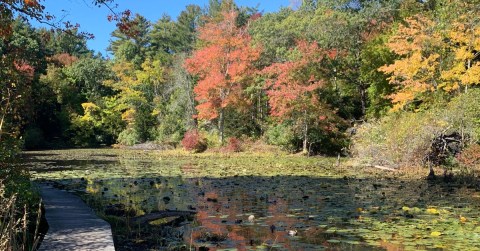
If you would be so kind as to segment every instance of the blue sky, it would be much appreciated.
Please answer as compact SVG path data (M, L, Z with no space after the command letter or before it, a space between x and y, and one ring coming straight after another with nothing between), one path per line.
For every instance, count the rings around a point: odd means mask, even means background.
M91 0L47 0L42 2L46 7L46 11L54 15L59 19L67 20L81 25L81 30L94 34L95 38L88 41L89 48L106 55L106 49L108 46L111 32L115 29L115 24L107 21L107 15L111 13L104 7L99 8L93 5ZM208 4L208 0L174 0L170 1L164 0L116 0L115 3L118 4L118 10L130 9L133 13L138 13L144 16L151 21L154 22L160 18L165 12L175 19L185 7L190 4L195 4L203 7ZM290 6L290 0L236 0L237 5L244 6L254 7L258 5L259 11L270 12L278 11L281 7L286 7ZM32 21L33 26L39 26L39 25Z

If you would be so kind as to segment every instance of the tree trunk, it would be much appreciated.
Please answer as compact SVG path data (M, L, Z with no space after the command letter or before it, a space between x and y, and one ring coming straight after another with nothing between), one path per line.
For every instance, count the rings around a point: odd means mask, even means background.
M305 109L304 114L304 128L303 137L304 135L303 143L303 147L302 151L304 154L308 154L308 129L307 116L307 112Z
M219 130L220 142L222 146L224 143L224 109L222 108L220 108L219 119L218 124L219 122L218 128L219 126Z
M308 149L307 145L308 143L306 134L304 134L304 138L303 142L302 153L307 154L308 154Z
M361 82L360 87L361 103L362 115L365 115L366 113L366 91L362 83Z
M427 177L427 180L435 180L436 178L435 173L433 167L431 163L429 163L429 173Z
M467 65L467 70L471 68L471 61L469 58ZM465 85L465 93L468 93L468 85Z

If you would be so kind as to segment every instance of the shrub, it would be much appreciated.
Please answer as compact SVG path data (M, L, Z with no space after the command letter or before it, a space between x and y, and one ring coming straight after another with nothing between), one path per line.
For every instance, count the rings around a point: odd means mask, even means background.
M359 158L363 162L370 164L383 165L394 167L413 165L422 165L424 156L428 154L431 141L446 128L446 124L434 121L433 115L427 112L419 113L407 113L392 115L381 120L371 122L364 124L358 128L357 133L354 137L353 155Z
M207 144L208 149L214 148L217 148L221 146L220 136L219 135L219 131L215 129L212 129L208 131L203 130L199 133L204 136L206 145Z
M394 167L406 166L410 166L414 165L419 166L425 164L426 157L430 154L433 141L442 135L448 135L454 133L460 134L462 139L465 143L478 141L480 134L480 89L473 89L468 93L459 95L446 104L437 104L430 109L417 112L402 112L391 114L379 120L366 123L362 125L358 128L357 133L353 138L354 144L351 150L354 155L361 162L378 165L386 165Z
M3 136L0 141L0 163L14 159L20 151L21 146L21 142L16 138L11 135L5 134L6 135L1 135Z
M24 207L19 203L16 195L6 196L5 197L3 189L0 184L0 219L3 219L0 223L0 250L36 250L35 247L39 244L40 237L37 232L40 224L41 211L38 209L35 218L29 215L27 206ZM32 231L31 227L35 227L35 232ZM39 204L37 208L41 208Z
M130 146L140 143L140 138L138 134L135 129L131 128L128 128L126 129L120 133L117 140L119 144Z
M205 138L201 136L199 132L196 130L190 130L185 133L184 137L181 142L183 147L187 150L190 151L197 153L205 151L207 148L207 144Z
M24 135L24 148L27 149L38 149L40 148L45 147L45 140L44 135L42 130L37 127L26 128Z
M34 250L39 241L39 237L38 232L40 224L41 214L38 194L33 189L27 172L16 166L0 162L0 250Z
M98 144L96 137L96 130L95 125L93 121L80 116L72 118L72 123L69 129L70 139L71 143L76 146L83 147L94 146Z
M153 134L156 141L164 143L173 143L177 144L178 143L182 140L182 136L183 136L185 132L184 129L180 128L181 129L170 128L168 124L164 123L162 123L152 132L152 136Z
M468 147L464 149L461 153L456 156L456 159L459 164L464 167L471 170L476 170L476 171L480 170L480 145L478 144L473 144Z
M225 150L228 152L241 152L242 150L242 143L238 138L232 137L228 139L227 147L226 145Z
M296 146L295 141L296 139L292 127L284 124L278 124L276 125L271 127L266 130L265 134L267 143L270 144L282 147L284 149L290 151L295 151L297 147Z

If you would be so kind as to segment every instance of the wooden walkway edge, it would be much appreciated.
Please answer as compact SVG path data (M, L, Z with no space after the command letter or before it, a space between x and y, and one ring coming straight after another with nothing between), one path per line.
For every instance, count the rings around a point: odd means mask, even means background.
M56 189L50 186L40 184L39 186L45 209L45 214L49 227L48 231L43 240L39 249L40 251L61 250L97 250L114 251L115 249L110 225L105 221L96 216L92 209L87 206L79 197L65 191Z

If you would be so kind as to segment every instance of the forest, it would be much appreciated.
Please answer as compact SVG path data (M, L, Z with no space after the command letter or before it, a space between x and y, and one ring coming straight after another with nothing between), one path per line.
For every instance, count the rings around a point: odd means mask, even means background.
M95 54L85 46L88 37L78 33L78 27L69 27L69 33L62 30L34 28L20 18L14 19L8 29L4 28L2 70L2 145L5 150L10 143L20 138L23 149L109 146L113 144L126 145L154 142L164 146L178 147L185 135L201 148L221 146L233 142L261 140L294 152L301 151L312 154L345 155L353 152L351 135L366 122L375 128L364 133L384 133L379 127L399 124L390 120L400 120L408 132L416 123L441 124L429 129L429 135L396 135L407 138L439 136L442 131L462 133L462 141L476 142L478 135L478 116L475 112L478 63L478 49L475 2L453 1L303 1L298 9L284 8L275 13L262 14L254 8L237 6L233 1L212 1L206 8L190 4L174 19L166 14L153 23L137 13L130 18L127 29L121 26L111 34L110 57ZM450 124L453 115L461 115L465 123L454 128ZM409 119L425 118L424 113L435 113L429 121L405 122ZM397 147L404 147L400 138L395 138ZM360 133L361 141L374 140ZM445 119L435 115L440 112L447 112ZM453 99L466 107L455 107Z
M2 198L18 189L9 183L29 176L22 171L12 171L19 153L24 150L115 147L125 149L144 147L157 150L184 149L191 153L212 152L240 152L254 145L275 146L287 152L310 156L349 157L357 165L398 169L414 167L429 167L432 175L435 167L442 167L446 178L454 169L476 177L480 165L480 0L438 0L303 0L295 7L286 7L271 13L263 13L255 7L238 5L232 0L210 0L208 6L188 5L176 18L164 14L154 21L128 11L114 13L107 19L117 23L117 29L112 33L107 56L96 53L87 47L87 40L93 38L77 26L69 23L57 26L38 0L0 0L0 161L2 168ZM35 28L28 21L30 17L51 25L47 28ZM115 1L92 1L101 7Z

